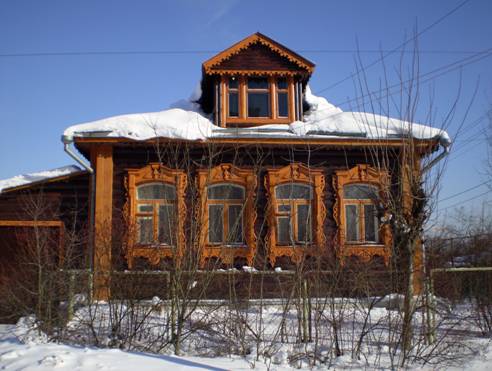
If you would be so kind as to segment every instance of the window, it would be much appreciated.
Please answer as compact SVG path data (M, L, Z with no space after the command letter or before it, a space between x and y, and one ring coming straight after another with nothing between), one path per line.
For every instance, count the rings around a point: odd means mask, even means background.
M128 188L128 200L125 207L129 215L127 259L129 268L132 269L134 257L142 257L148 259L152 265L157 265L162 258L180 259L185 242L184 226L186 215L186 208L184 199L187 180L186 174L182 171L168 168L160 164L152 163L140 169L129 169L126 181Z
M208 209L209 218L208 229L208 243L213 244L238 245L244 244L243 225L243 216L245 195L245 191L244 187L232 184L218 184L207 187Z
M291 77L262 76L258 75L256 76L235 76L223 77L224 97L226 97L224 102L225 106L223 119L225 123L250 124L260 124L269 122L288 123L294 121L294 117L290 117L290 111L289 106L292 98L290 90L294 83Z
M248 78L247 83L247 97L248 117L270 117L270 88L268 80L269 79L261 77L263 78Z
M291 245L308 244L312 242L312 223L311 223L313 191L310 185L294 183L279 185L275 187L275 193L277 201L276 221L277 223L277 240L280 245Z
M269 228L268 235L268 257L272 266L274 266L277 258L283 256L287 256L297 263L301 261L303 257L308 255L312 256L325 253L325 239L323 231L323 226L326 215L323 199L324 181L323 170L310 168L300 164L294 163L279 169L269 169L265 181L269 199L269 205L267 219Z
M384 205L384 190L389 189L388 181L389 177L386 171L373 168L363 163L348 170L335 171L334 185L336 193L336 200L333 212L338 228L336 243L336 249L341 259L354 256L368 263L372 258L377 256L384 259L385 264L389 263L391 252L391 233L388 225L381 223L382 214L380 205Z
M177 222L174 220L175 214L176 188L172 185L161 183L151 183L141 185L137 187L137 210L136 214L137 232L138 235L137 240L139 244L156 244L175 245L174 226Z
M235 258L241 257L246 259L249 265L252 265L256 249L256 239L254 228L256 218L255 201L256 177L253 170L238 168L230 164L222 164L213 168L198 170L198 187L200 195L201 207L200 213L201 221L200 246L202 247L200 261L202 267L209 258L219 259L226 264L232 264Z
M238 117L239 115L239 82L237 76L233 76L229 78L228 87L229 87L228 92L228 103L229 111L228 113L229 117Z
M278 117L288 117L288 87L286 79L278 79L277 82L277 108L278 112L277 113Z
M344 194L345 221L346 231L345 240L349 243L379 243L379 220L376 205L378 198L378 191L376 187L365 184L352 184L344 186L343 190Z

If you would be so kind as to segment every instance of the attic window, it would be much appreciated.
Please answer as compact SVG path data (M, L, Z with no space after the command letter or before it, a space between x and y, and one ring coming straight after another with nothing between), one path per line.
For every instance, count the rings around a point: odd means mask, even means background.
M233 76L223 76L222 81L225 94L222 96L224 99L222 107L222 120L225 124L252 125L272 123L283 123L287 124L295 120L294 113L294 82L291 77L271 76Z
M247 97L248 113L248 117L270 117L270 90L269 83L267 78L249 78L247 82Z
M229 111L228 113L229 117L238 117L239 115L239 82L237 77L234 76L229 78L228 86L229 84L228 103Z

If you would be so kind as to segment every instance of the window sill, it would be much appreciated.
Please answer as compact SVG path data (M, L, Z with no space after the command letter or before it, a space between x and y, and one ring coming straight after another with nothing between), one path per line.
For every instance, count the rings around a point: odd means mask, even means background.
M274 118L276 119L266 117L264 118L240 118L228 117L226 120L226 126L245 126L243 127L259 125L274 124L289 124L293 121L287 117L283 118Z

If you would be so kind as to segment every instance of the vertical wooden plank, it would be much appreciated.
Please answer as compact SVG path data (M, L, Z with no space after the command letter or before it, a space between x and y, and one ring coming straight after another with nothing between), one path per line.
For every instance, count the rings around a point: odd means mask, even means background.
M290 122L294 122L296 118L295 117L295 99L294 82L292 76L289 76L287 82L288 80L288 110L289 120Z
M94 242L94 259L93 263L94 273L94 296L95 300L108 300L110 295L111 248L112 244L112 203L113 199L112 195L113 191L113 153L111 145L96 145L92 150L93 166L95 170L96 181L95 198Z

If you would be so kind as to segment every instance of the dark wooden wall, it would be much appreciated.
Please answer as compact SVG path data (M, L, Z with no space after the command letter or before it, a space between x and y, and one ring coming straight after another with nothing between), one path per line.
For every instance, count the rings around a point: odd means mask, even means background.
M324 200L327 212L326 222L324 227L327 240L326 250L333 251L333 239L337 229L332 211L335 200L334 190L332 183L334 172L351 168L359 164L373 164L374 157L372 152L360 149L348 150L318 147L310 147L306 145L290 146L230 145L200 146L188 144L173 144L161 143L158 148L135 143L115 146L113 154L114 163L113 218L113 258L116 265L124 266L123 252L121 248L124 243L124 210L127 196L124 184L127 170L140 168L151 162L159 162L171 168L187 169L189 184L187 189L188 205L196 195L195 181L197 168L210 168L225 163L231 163L240 168L253 168L258 169L258 181L256 201L256 209L258 214L256 222L256 233L260 241L260 248L257 254L264 256L265 251L261 245L265 238L267 231L267 226L265 222L265 213L268 200L264 184L264 179L267 169L273 167L280 168L288 165L293 162L299 162L314 168L323 168L325 177L325 185ZM190 225L194 216L190 212L189 219L185 225Z

